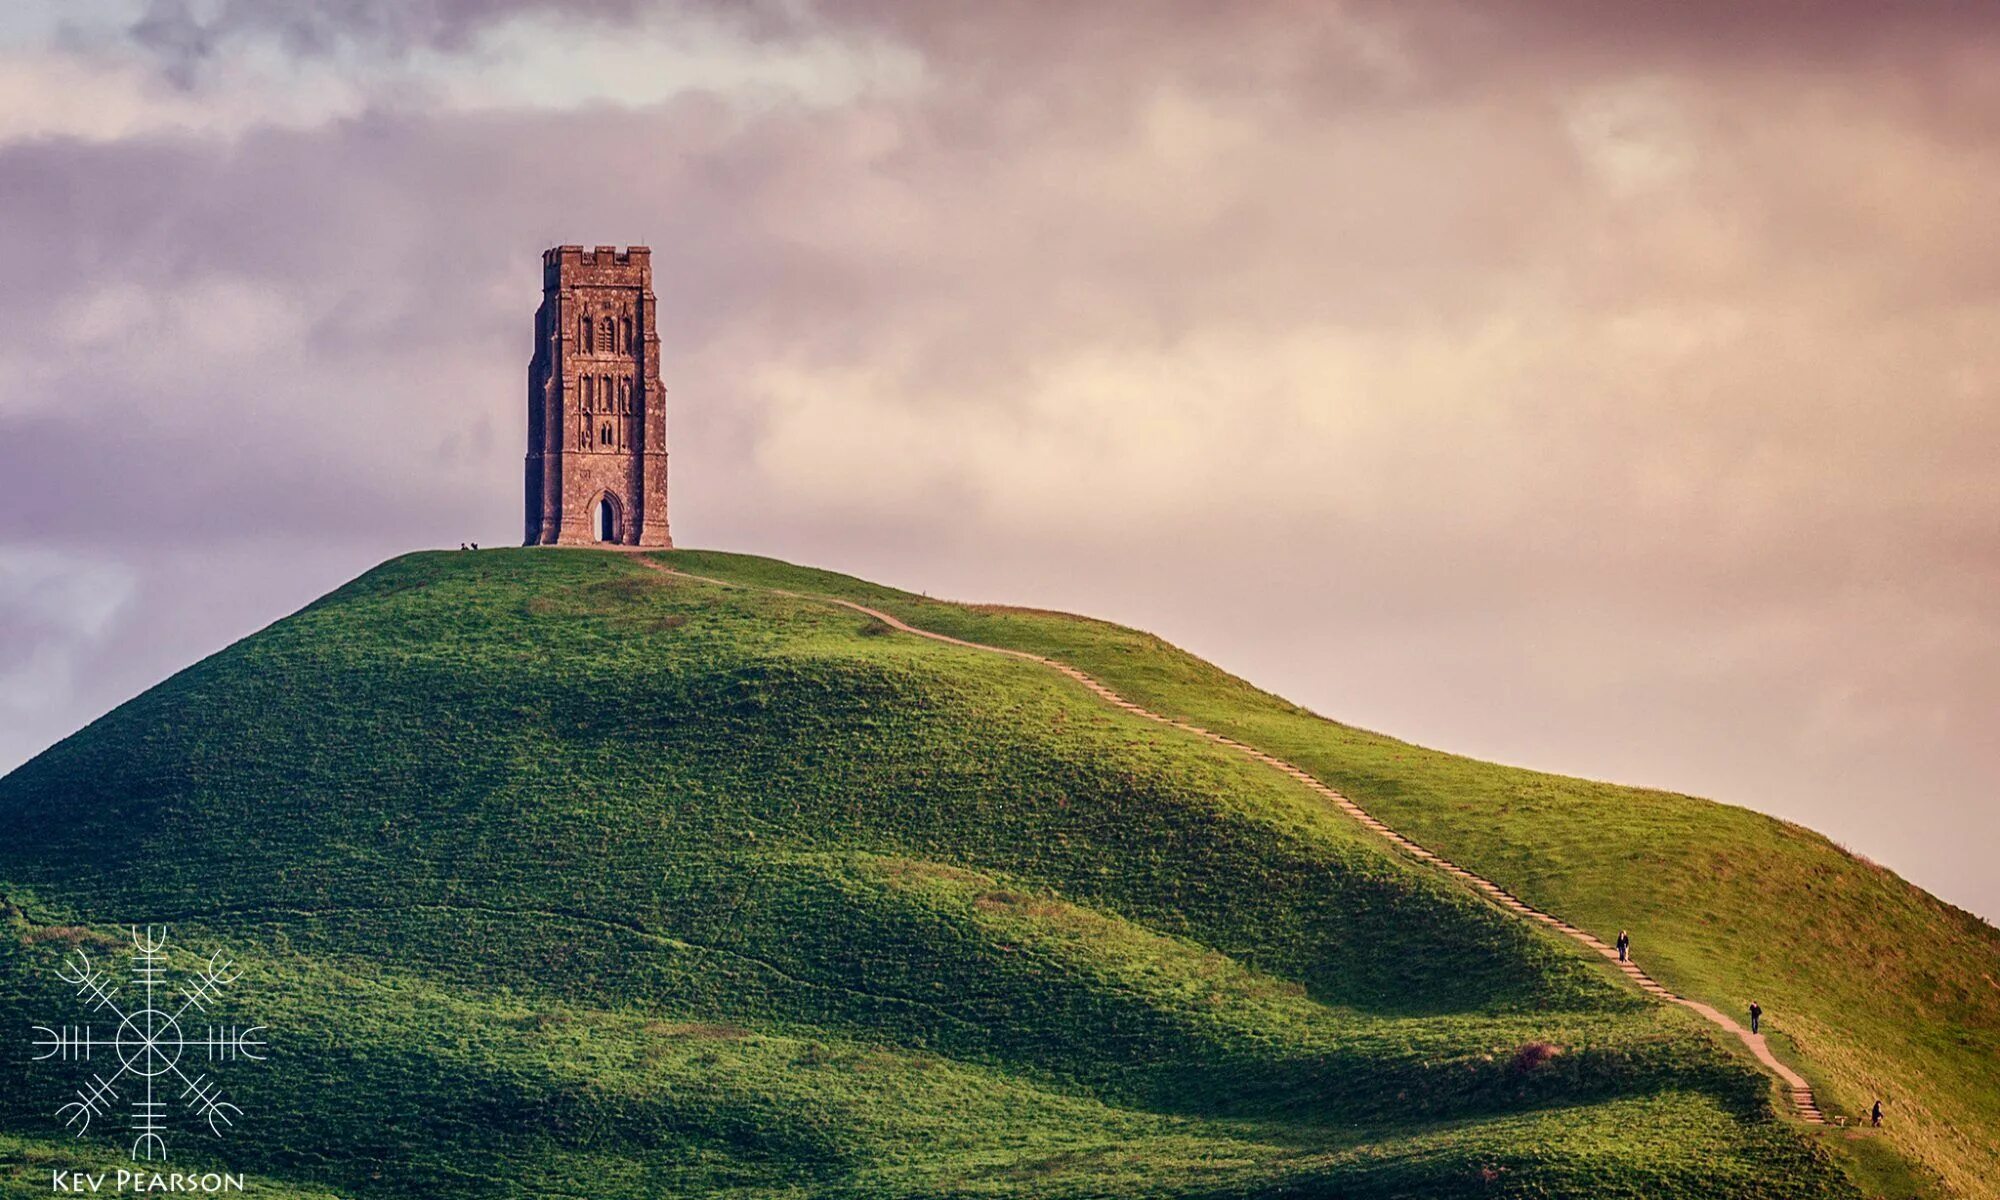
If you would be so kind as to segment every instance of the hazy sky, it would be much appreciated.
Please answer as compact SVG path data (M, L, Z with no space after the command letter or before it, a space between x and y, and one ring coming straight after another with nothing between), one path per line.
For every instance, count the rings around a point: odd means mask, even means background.
M1803 821L1991 919L2000 898L2000 4L1483 3L648 3L643 0L31 0L0 7L0 764L13 766L159 678L410 547L519 540L526 370L544 246L648 241L656 250L678 542L780 555L942 595L1072 608L1147 627L1330 716L1487 758L1710 795Z

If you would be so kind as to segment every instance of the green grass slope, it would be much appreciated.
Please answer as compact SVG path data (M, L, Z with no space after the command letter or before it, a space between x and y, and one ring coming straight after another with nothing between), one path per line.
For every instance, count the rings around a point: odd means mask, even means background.
M1833 1197L1855 1192L1827 1149L1772 1111L1770 1082L1689 1013L1645 1002L1585 954L1391 852L1290 780L1205 741L1115 711L1045 667L907 636L825 603L673 579L618 553L510 551L403 557L167 681L0 780L0 1023L18 1032L0 1103L0 1195L47 1195L50 1170L116 1166L128 1138L117 1111L75 1142L52 1116L83 1076L78 1064L29 1061L27 1028L87 1019L56 968L79 952L121 977L125 924L170 922L181 972L219 947L242 974L201 1021L268 1025L271 1059L213 1067L246 1116L222 1142L177 1118L175 1169L227 1164L272 1196L1712 1196ZM931 627L1056 651L1148 702L1253 733L1455 854L1571 917L1597 919L1549 888L1612 889L1574 846L1511 863L1502 834L1474 846L1485 770L1311 719L1141 635L1074 619L951 607L756 559L677 553L675 563L758 581L867 595ZM1666 934L1624 913L1688 988L1727 985L1734 942L1668 962ZM1734 811L1676 801L1753 875L1773 834L1731 842ZM1806 1002L1772 987L1765 1001L1811 1044ZM1522 775L1587 805L1589 786ZM1659 882L1643 894L1664 913L1675 897ZM1851 1034L1827 1012L1824 1045Z
M1683 795L1574 779L1465 759L1325 720L1141 632L1064 614L937 602L842 576L744 556L683 553L672 556L675 566L712 576L860 600L931 631L1052 656L1078 666L1142 705L1223 732L1302 766L1419 842L1606 939L1629 928L1644 967L1677 991L1739 1015L1752 998L1763 1004L1774 1048L1813 1081L1823 1110L1855 1122L1879 1095L1888 1117L1879 1135L1829 1129L1823 1136L1871 1189L1905 1195L1939 1179L1958 1196L2000 1198L2000 931L1798 825Z

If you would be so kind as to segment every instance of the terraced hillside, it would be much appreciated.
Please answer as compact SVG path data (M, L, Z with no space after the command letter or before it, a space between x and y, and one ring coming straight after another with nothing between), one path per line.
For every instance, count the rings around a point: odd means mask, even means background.
M1325 720L1144 633L1066 614L938 602L843 576L745 556L683 553L672 557L676 567L763 587L778 587L865 602L925 629L1061 659L1151 709L1200 724L1299 764L1409 837L1607 940L1623 927L1635 932L1642 964L1679 992L1735 1014L1758 998L1777 1049L1814 1084L1822 1107L1848 1125L1816 1135L1872 1190L1911 1195L1942 1181L1948 1194L2000 1198L2000 931L1800 826L1684 795L1587 781L1478 762ZM1875 1097L1884 1098L1889 1119L1879 1135L1850 1132Z
M1398 853L1295 781L1202 739L1120 712L1046 667L898 634L863 615L814 601L669 577L624 554L514 551L406 556L165 682L0 781L0 1017L11 1029L82 1017L54 969L77 951L114 965L129 922L169 922L177 946L226 949L243 973L212 1017L270 1025L272 1058L225 1073L245 1118L226 1142L178 1133L175 1164L228 1163L269 1196L1851 1195L1853 1162L1774 1114L1772 1081L1688 1013L1647 1000L1586 953ZM1534 901L1586 923L1604 867L1575 862L1558 820L1547 872L1513 871L1502 834L1475 835L1482 768L1318 721L1139 634L1069 618L948 606L758 559L677 553L667 561L745 582L857 594L914 623L1067 657L1153 706L1242 729ZM52 1117L78 1074L22 1053L0 1097L0 1194L47 1195L50 1168L115 1163L127 1139L109 1122L71 1143ZM1663 976L1697 991L1721 968L1651 932ZM1671 898L1672 864L1611 922L1637 926ZM1731 836L1738 811L1676 800L1685 810ZM1990 953L1970 924L1940 933L1958 953ZM1747 837L1733 851L1761 865L1765 841ZM1841 1060L1808 1045L1807 1071ZM1550 891L1573 864L1581 891Z

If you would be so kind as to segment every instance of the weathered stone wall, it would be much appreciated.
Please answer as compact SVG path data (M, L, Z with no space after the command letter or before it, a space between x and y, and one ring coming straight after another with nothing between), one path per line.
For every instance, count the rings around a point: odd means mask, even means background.
M536 344L529 371L529 420L526 471L526 544L599 544L669 547L664 391L659 379L659 349L649 247L561 246L544 252L543 300L536 316ZM596 519L601 502L610 502L609 530L601 538Z

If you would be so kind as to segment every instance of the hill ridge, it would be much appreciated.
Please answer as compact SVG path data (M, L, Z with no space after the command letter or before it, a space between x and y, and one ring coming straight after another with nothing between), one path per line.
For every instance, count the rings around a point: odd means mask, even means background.
M1616 951L1594 935L1519 899L1498 885L1425 848L1372 815L1348 797L1297 766L1253 746L1195 724L1158 713L1133 702L1084 671L1055 658L964 639L914 626L884 611L838 597L735 582L679 570L642 555L636 560L651 570L704 583L836 605L869 616L898 631L952 645L1028 661L1054 669L1121 710L1204 738L1281 772L1315 792L1399 850L1472 886L1509 912L1550 927L1616 963L1622 973L1647 994L1686 1007L1739 1040L1756 1059L1783 1082L1799 1119L1809 1124L1826 1124L1809 1082L1775 1057L1762 1033L1753 1033L1716 1008L1680 995L1665 987L1631 960L1618 960Z
M1479 763L1329 720L1142 631L1087 617L945 601L821 569L728 552L575 553L403 554L140 695L0 780L0 1018L45 1021L72 1002L57 976L65 950L161 917L246 966L237 1013L286 1032L287 1069L231 1076L255 1134L188 1153L259 1173L279 1195L567 1197L587 1177L605 1194L997 1200L1118 1194L1167 1200L1241 1200L1286 1194L1778 1198L1988 1197L2000 1082L1980 1050L2000 1029L1991 984L2000 942L1931 897L1804 830L1734 806ZM45 1171L81 1152L49 1125L71 1073L33 1069L0 1095L0 1197L46 1193ZM1768 1049L1811 1084L1792 1100L1726 1021L1755 994L1768 1009ZM1642 941L1642 967L1615 974L1605 945L1625 925ZM1874 1095L1891 1119L1866 1128Z

